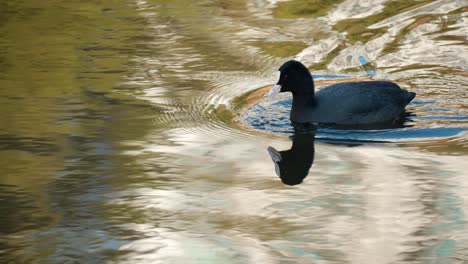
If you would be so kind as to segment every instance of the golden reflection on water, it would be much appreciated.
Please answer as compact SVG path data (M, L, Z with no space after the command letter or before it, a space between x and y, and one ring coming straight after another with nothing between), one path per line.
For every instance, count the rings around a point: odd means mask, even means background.
M269 83L271 75L283 61L292 57L307 63L315 73L349 74L356 77L366 76L359 59L362 55L370 62L364 70L376 70L377 77L397 80L418 94L418 100L437 101L422 113L436 115L441 107L455 117L467 115L466 80L466 5L461 1L375 1L348 0L331 3L320 1L321 10L303 8L306 1L166 1L90 2L21 0L0 3L0 106L0 210L5 213L0 216L0 262L25 263L107 262L154 263L460 263L467 260L466 204L468 187L466 157L467 133L435 141L366 145L352 147L315 142L315 159L308 176L302 184L291 187L282 184L275 174L275 167L267 151L268 145L283 150L291 147L291 141L284 136L266 135L238 125L235 98ZM429 127L439 125L466 127L466 121L422 120L419 124Z

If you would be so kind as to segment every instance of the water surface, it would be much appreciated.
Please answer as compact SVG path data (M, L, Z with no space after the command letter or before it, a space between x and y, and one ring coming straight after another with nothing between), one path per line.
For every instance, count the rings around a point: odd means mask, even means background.
M208 1L44 1L21 0L0 2L0 210L0 263L408 263L462 263L468 260L467 203L468 184L467 89L467 8L465 1L372 1L348 0L332 3L320 0L319 10L303 4L308 1L222 0ZM417 133L396 130L384 132L386 144L331 144L325 139L337 137L319 133L312 143L314 158L307 177L301 184L293 186L282 184L267 149L270 145L279 151L291 149L290 128L287 123L287 97L283 106L261 101L271 107L262 116L277 115L280 129L265 126L263 130L250 126L234 102L236 98L269 83L279 65L291 57L303 61L315 75L340 75L391 79L419 95L409 108L416 113L407 129L419 129ZM369 133L368 137L380 139L379 133Z

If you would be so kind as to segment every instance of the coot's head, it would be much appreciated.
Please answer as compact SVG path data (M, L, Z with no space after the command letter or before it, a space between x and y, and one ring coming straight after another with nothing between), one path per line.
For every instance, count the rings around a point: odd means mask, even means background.
M294 94L304 92L313 92L313 82L312 77L309 71L300 61L290 60L283 64L279 69L277 73L277 77L271 89L268 94L268 96L271 100L277 94L281 92L291 92Z

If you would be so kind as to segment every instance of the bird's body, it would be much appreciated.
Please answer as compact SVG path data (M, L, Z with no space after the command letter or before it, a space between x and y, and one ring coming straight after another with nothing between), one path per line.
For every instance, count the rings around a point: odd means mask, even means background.
M367 81L365 82L349 82L336 84L328 86L315 93L313 102L302 104L300 99L296 98L298 103L292 105L290 118L292 122L303 123L311 122L315 123L336 124L349 125L370 124L391 121L400 116L406 105L414 98L415 94L402 89L397 85L391 82L383 81Z
M406 105L415 97L415 93L409 92L400 88L397 84L387 81L368 81L340 83L328 86L315 93L313 80L307 68L299 62L295 61L288 61L280 67L280 72L279 79L273 89L273 93L290 91L293 95L293 101L290 116L290 120L294 123L314 123L344 125L367 125L391 122L400 117L401 113L404 112Z

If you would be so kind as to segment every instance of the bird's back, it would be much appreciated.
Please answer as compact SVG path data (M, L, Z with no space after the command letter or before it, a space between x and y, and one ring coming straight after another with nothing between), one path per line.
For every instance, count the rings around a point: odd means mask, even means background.
M415 94L402 89L397 84L386 81L368 81L364 82L350 82L331 85L319 90L315 96L317 104L309 112L307 119L313 122L343 124L364 124L377 123L391 120L399 116L406 106L415 96Z

